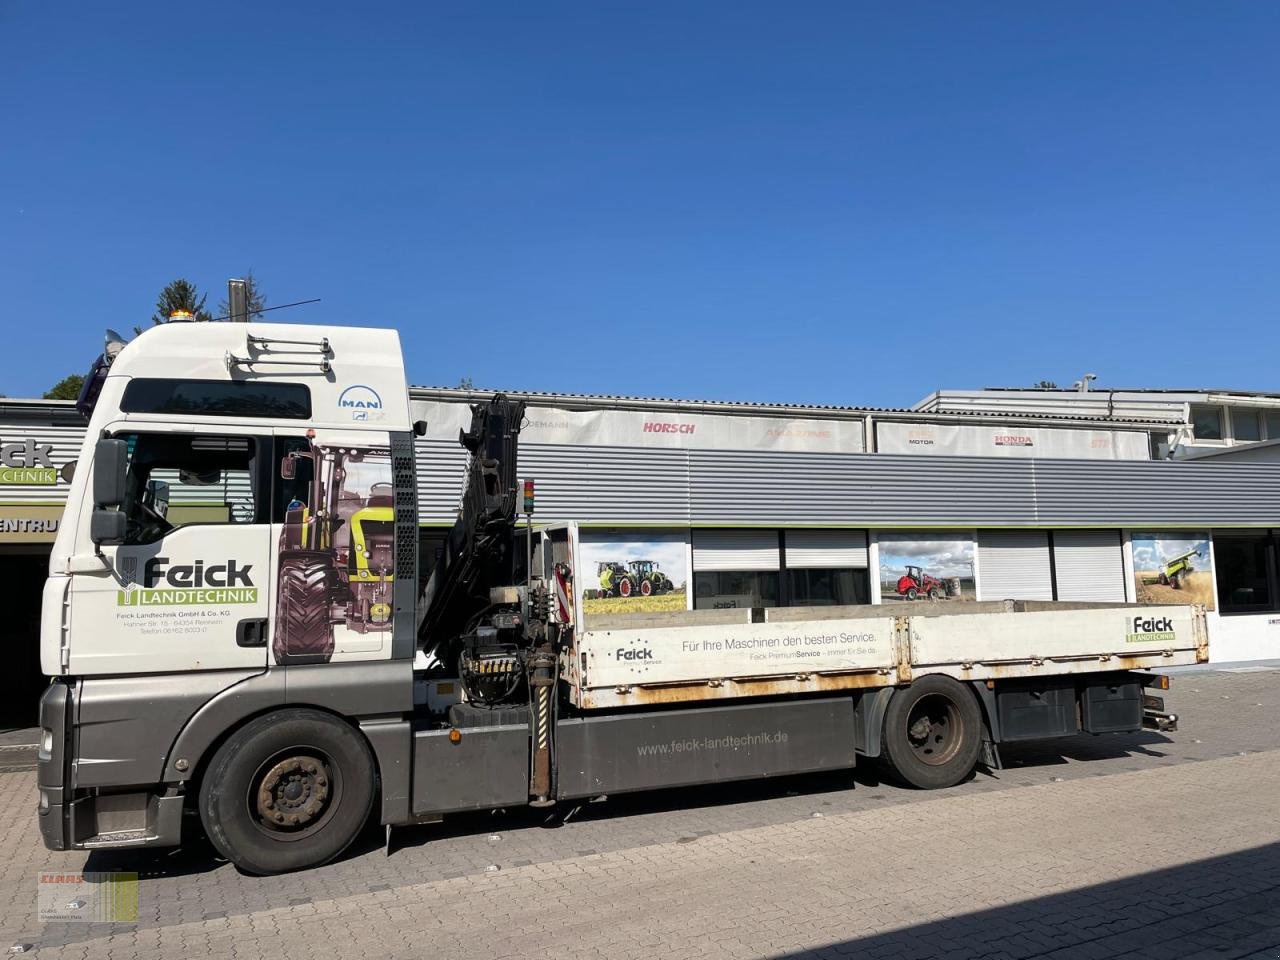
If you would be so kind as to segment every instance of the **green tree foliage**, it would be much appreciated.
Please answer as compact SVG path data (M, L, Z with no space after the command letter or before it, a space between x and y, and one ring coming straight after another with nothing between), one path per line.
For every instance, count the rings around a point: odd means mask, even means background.
M84 380L84 376L77 374L72 374L65 377L43 394L43 399L54 400L74 400L78 399Z
M254 276L252 270L247 270L242 277L246 284L246 290L248 319L253 320L260 319L267 302L259 282ZM219 303L218 317L228 317L231 313L231 306L228 299L224 299Z

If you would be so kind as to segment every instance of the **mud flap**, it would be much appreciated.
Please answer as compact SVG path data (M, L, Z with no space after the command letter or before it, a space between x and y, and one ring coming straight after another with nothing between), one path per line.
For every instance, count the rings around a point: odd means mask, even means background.
M989 771L993 773L1002 769L1002 765L997 744L988 739L984 739L981 744L978 762Z

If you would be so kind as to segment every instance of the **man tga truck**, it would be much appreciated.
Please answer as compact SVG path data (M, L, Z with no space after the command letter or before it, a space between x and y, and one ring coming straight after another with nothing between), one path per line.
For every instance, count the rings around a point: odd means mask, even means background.
M585 618L573 582L583 569L577 532L570 523L524 532L516 454L524 406L500 397L475 407L472 427L459 438L471 453L459 515L425 589L419 589L415 442L398 336L387 329L175 322L149 330L123 348L117 343L95 362L79 404L90 420L42 595L41 666L53 679L41 702L38 817L45 843L54 850L177 845L198 822L218 850L246 871L265 874L322 864L345 849L375 809L384 825L430 822L452 812L560 802L630 791L854 767L857 757L881 757L902 782L922 788L948 787L968 777L980 760L994 767L1003 741L1175 725L1150 687L1168 685L1148 668L1207 660L1204 614L1196 608L1015 602L930 605L710 610Z

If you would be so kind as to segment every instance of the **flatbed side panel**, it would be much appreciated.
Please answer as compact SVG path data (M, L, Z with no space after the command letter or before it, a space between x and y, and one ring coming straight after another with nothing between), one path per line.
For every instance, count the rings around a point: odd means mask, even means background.
M1203 613L1194 607L1173 605L1072 610L1051 610L997 614L975 617L960 615L910 619L911 668L914 674L943 672L966 679L987 679L1164 667L1197 662L1203 633Z
M844 697L579 718L562 721L557 727L557 796L567 799L668 787L685 786L854 767L855 762L854 707L852 698Z
M585 665L582 682L591 688L690 682L728 678L765 677L828 672L891 671L896 663L894 636L895 617L884 617L797 622L718 624L652 629L622 629L583 633L578 640L579 666Z

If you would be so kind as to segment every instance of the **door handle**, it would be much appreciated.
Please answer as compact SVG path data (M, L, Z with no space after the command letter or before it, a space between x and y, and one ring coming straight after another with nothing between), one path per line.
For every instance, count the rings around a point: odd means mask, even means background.
M248 648L267 646L267 618L253 618L239 621L236 630L236 642L238 646Z

